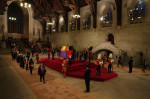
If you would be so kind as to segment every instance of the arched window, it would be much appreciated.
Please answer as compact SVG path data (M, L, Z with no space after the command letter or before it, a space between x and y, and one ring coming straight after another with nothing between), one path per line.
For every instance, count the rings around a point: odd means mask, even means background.
M22 9L14 2L15 3L11 3L8 8L8 19L7 17L8 21L8 33L17 33L22 34L23 32L23 22L24 24L23 20L24 18Z
M83 22L83 30L90 29L91 23L91 15L89 15L88 18L84 19Z
M70 30L72 31L76 31L76 20L71 22L70 23Z
M101 15L100 19L100 23L102 27L108 27L112 26L112 9L110 8L108 9L107 7L105 11L104 9L103 15Z
M138 3L134 6L132 7L134 8L130 8L129 14L129 18L130 24L133 24L140 23L144 22L145 14L145 5L142 0L138 1Z
M59 20L60 28L60 32L65 32L65 21L62 15L61 17L60 15Z

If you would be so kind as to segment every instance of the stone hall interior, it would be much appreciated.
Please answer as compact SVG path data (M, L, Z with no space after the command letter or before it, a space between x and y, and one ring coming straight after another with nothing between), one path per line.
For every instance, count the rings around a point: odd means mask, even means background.
M150 40L150 0L0 0L0 99L84 99L82 98L91 99L150 99L150 42L147 40ZM89 76L85 74L89 72Z

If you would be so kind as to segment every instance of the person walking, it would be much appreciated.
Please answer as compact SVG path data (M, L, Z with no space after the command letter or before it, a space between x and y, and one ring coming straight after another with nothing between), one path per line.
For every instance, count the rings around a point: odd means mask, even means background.
M40 81L41 83L43 78L43 84L45 84L45 79L46 69L44 65L43 64L42 62L38 69L38 73L40 76Z
M29 62L29 65L30 73L32 76L32 71L34 67L34 63L32 57Z
M28 51L27 54L28 61L29 61L30 55L30 51Z
M90 92L90 78L91 70L89 68L89 64L86 65L86 70L84 76L85 80L86 90L83 92L87 93Z
M133 73L132 72L133 60L131 56L130 59L128 63L129 65L129 73Z

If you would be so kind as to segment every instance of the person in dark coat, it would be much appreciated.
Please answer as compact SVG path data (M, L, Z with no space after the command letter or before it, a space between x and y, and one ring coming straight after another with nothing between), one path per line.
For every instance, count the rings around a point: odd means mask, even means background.
M84 55L84 60L86 63L87 55L87 50L85 48Z
M33 45L31 46L32 52L32 57L34 57L34 46Z
M51 51L52 55L52 60L54 60L55 50L56 49L52 49L52 53Z
M42 82L42 78L43 78L43 82L45 85L45 78L46 70L45 66L41 63L41 64L38 69L38 75L40 75L40 82Z
M131 56L130 59L128 63L129 65L129 73L133 73L132 72L133 60Z
M90 90L90 78L91 70L89 68L89 64L87 64L86 69L84 76L85 79L86 89L84 92L88 93Z
M20 55L20 68L21 66L23 70L25 64L24 62L24 58L23 55Z
M30 74L32 74L32 72L34 65L33 59L31 58L29 62L29 64Z
M28 61L29 61L30 55L30 51L28 51L27 54Z

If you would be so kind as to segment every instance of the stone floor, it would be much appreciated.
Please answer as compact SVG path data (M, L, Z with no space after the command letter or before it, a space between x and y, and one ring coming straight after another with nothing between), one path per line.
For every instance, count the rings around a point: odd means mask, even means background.
M39 82L39 78L37 74L37 69L39 64L36 64L33 73L33 75L30 75L28 71L20 69L19 65L15 62L12 62L11 59L10 55L5 54L1 54L1 51L0 53L0 68L1 66L0 73L0 99L33 99L37 98L42 99L81 99L85 98L92 99L90 98L99 99L150 99L150 93L149 95L150 89L150 71L147 70L146 73L141 73L141 69L133 68L133 73L128 73L128 67L121 67L117 68L115 64L114 66L114 70L117 74L118 72L118 77L111 80L105 82L91 81L91 92L87 94L82 92L85 90L85 86L84 81L83 79L71 78L72 77L63 78L61 74L51 69L47 68L46 80L46 84L43 84ZM40 58L45 57L46 57L46 55L40 54ZM39 94L43 94L40 97ZM41 89L41 87L43 88L45 89ZM47 91L42 91L45 90Z
M4 55L0 55L0 99L37 99L37 98L33 92L32 92L28 86L18 74L7 60L6 60Z

